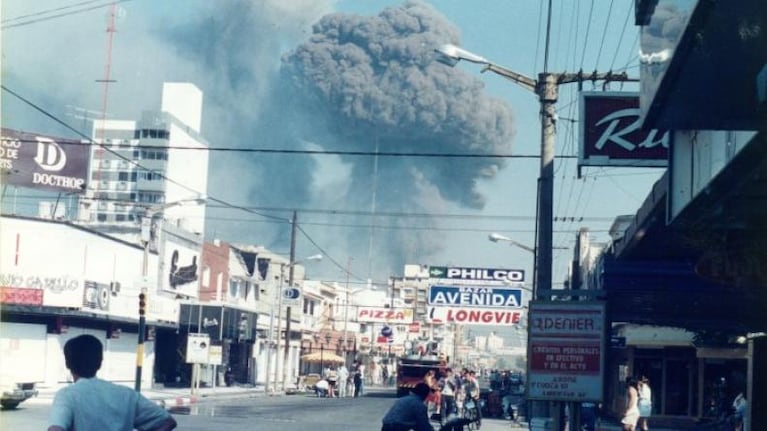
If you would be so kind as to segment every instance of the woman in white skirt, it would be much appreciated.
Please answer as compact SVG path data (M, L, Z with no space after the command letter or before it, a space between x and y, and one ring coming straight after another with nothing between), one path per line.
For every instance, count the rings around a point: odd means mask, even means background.
M621 421L623 431L635 431L639 417L638 400L638 381L633 377L626 377L626 384L627 388L626 397L626 409L622 418Z

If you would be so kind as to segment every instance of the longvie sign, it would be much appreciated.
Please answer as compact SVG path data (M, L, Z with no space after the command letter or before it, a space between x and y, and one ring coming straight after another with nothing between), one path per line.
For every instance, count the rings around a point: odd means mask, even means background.
M582 92L581 97L581 125L579 166L618 166L663 167L668 165L668 152L672 134L667 130L642 130L641 124L638 92Z
M602 376L604 372L605 330L605 308L603 303L591 302L549 302L531 302L529 321L530 327L528 375L528 393L530 399L561 401L602 401Z
M428 316L430 323L439 324L452 323L461 324L484 325L514 325L520 323L522 316L522 312L518 309L500 309L496 308L488 309L479 309L435 306L437 307L429 307Z

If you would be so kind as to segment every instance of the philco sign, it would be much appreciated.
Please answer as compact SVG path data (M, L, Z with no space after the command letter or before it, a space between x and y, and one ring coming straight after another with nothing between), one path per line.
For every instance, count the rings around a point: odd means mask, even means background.
M89 146L83 141L49 137L3 128L0 144L0 169L4 174L4 182L18 186L69 192L84 192L86 187Z
M638 93L632 92L581 92L580 115L581 133L580 137L581 149L579 156L579 166L616 166L667 167L671 135L668 130L641 130L641 123Z
M443 267L435 266L429 268L429 275L430 279L450 280L454 282L464 283L469 282L521 283L525 281L525 275L523 270L503 269L474 268L458 267Z

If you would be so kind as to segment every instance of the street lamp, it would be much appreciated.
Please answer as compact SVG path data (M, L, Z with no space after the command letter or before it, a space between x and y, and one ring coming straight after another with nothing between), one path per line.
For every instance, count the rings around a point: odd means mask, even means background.
M544 289L548 292L544 297L549 298L552 286L553 206L554 154L557 115L555 106L558 98L558 85L567 83L580 82L585 80L626 81L639 81L635 79L629 79L626 73L614 74L610 72L602 74L595 72L589 74L577 73L551 73L547 72L549 35L547 31L543 73L538 73L538 79L536 80L493 63L482 57L450 44L442 45L436 49L437 61L453 67L461 60L483 65L482 73L488 70L501 76L536 94L540 102L541 140L540 171L538 180L536 232L536 245L532 250L535 257L532 299L537 300L540 289ZM560 423L557 416L555 424ZM551 9L549 5L549 23ZM534 415L537 409L533 405ZM528 348L528 365L530 352Z
M166 210L172 207L189 205L194 204L200 205L206 203L206 198L200 197L181 200L154 206L147 206L144 211L141 221L140 239L143 246L143 252L141 273L142 275L142 284L145 284L148 276L148 265L150 244L151 244L156 234L153 221L155 216L160 215ZM147 298L148 294L146 286L142 286L139 296L139 311L137 344L136 365L134 387L136 392L141 392L141 382L144 354L144 348L146 320L145 312L146 314Z
M544 62L544 70L536 80L493 63L485 58L453 45L445 44L434 50L437 54L436 60L451 67L463 60L483 66L482 72L491 71L507 79L536 94L540 103L541 139L540 172L538 182L536 237L536 247L532 250L535 254L535 270L533 299L537 299L537 289L552 289L553 203L554 146L556 139L556 126L557 116L555 107L558 96L558 85L589 80L622 81L637 81L637 79L629 78L625 72L619 74L610 72L601 74L594 72L590 74L576 73L548 73Z
M496 233L492 233L488 235L488 239L493 242L501 242L499 241L507 242L522 249L530 252L534 254L536 253L536 250L533 248L520 243L510 238L500 234Z

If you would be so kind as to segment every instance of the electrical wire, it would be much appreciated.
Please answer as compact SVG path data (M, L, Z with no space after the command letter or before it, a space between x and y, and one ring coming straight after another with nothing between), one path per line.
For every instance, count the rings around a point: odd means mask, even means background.
M216 152L284 154L295 155L327 155L360 156L403 157L446 158L490 158L513 159L539 159L541 155L535 154L481 153L439 153L403 152L385 151L381 152L371 151L312 150L303 150L268 148L217 147L181 146L168 147L174 150L182 150ZM98 145L106 149L112 146L107 144L89 141L87 142L63 141L59 145L74 146L87 146ZM137 149L149 149L156 150L157 146L139 144L135 145L117 147L118 150ZM38 141L21 139L20 142L36 143ZM576 157L563 154L557 157L570 158Z
M605 22L603 33L601 40L595 64L595 70L599 68L599 63L604 45L604 41L606 40L606 34L609 26L613 5L614 0L611 0L608 10L607 16Z
M0 29L5 30L29 25L54 19L90 11L106 7L110 7L114 4L127 2L132 0L112 0L107 3L80 9L78 10L60 13L45 17L32 19L20 22L8 24L0 26ZM51 9L50 11L40 12L32 15L38 15L50 12L51 11L55 11L55 9ZM22 19L22 17L15 17L8 20L17 20ZM82 2L85 4L90 2ZM63 7L65 10L67 7Z
M622 41L624 37L625 31L629 24L629 20L632 15L633 8L629 6L627 9L627 13L625 21L620 34L618 42L616 45L616 49L612 59L609 70L613 70L614 66L616 60L622 44Z
M594 2L595 1L591 0L590 4L589 15L587 22L586 32L585 37L583 44L580 66L580 70L582 71L585 58L585 54L588 43L592 18L593 14Z

